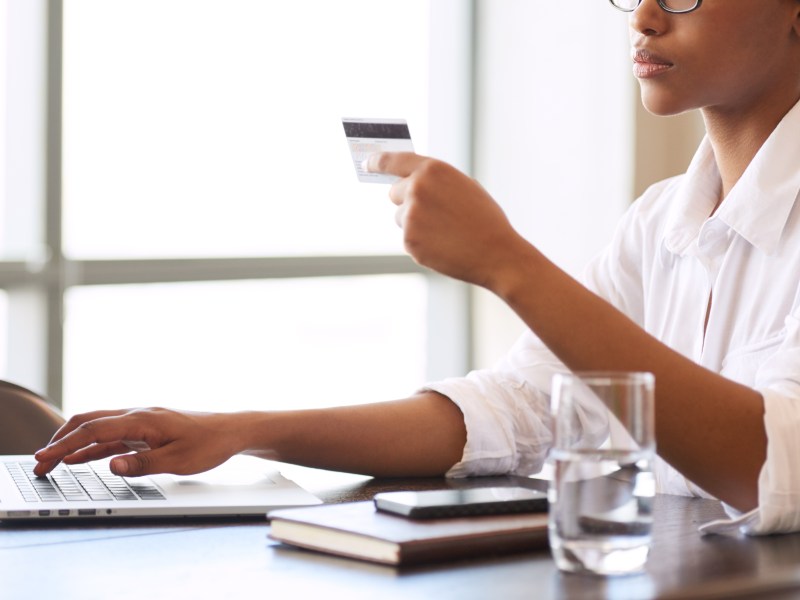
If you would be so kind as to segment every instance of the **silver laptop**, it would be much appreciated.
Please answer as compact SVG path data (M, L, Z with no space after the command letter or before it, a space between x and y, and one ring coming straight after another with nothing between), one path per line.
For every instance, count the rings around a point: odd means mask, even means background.
M107 460L78 465L60 465L45 478L37 478L32 471L35 461L31 455L11 456L0 456L0 520L10 520L135 517L173 517L264 516L267 511L277 508L321 504L320 500L275 470L275 464L252 457L236 456L219 467L202 474L189 476L160 475L141 477L118 477L110 472Z

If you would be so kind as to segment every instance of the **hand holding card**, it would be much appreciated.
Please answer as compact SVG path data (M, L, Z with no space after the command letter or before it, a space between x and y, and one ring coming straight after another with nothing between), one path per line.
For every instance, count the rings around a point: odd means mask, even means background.
M394 183L399 178L393 175L378 173L372 173L364 170L362 163L372 154L383 152L414 152L409 129L405 119L377 119L343 118L343 124L357 176L360 182L369 183Z
M514 272L504 267L515 264L533 249L511 226L502 209L478 182L442 160L406 152L385 152L369 157L367 168L368 173L390 174L402 178L389 188L389 198L397 207L394 219L404 231L405 250L420 264L446 275L496 291L495 286L503 284L497 278Z

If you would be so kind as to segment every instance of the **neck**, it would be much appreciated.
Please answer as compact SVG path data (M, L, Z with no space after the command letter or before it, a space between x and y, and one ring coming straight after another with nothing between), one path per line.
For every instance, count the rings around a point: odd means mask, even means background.
M722 195L719 201L723 200L741 177L757 153L783 118L800 98L800 91L793 91L792 95L787 94L785 98L778 102L761 103L749 109L727 109L716 107L709 107L701 109L708 137L713 149L722 181Z

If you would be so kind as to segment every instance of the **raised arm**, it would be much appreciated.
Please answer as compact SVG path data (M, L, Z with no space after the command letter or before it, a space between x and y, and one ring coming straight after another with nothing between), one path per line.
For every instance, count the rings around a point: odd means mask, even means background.
M372 156L368 168L404 177L390 189L390 198L397 206L397 223L404 228L406 248L417 262L450 276L485 287L503 299L571 370L605 370L650 371L656 375L656 425L659 454L697 485L742 511L757 506L757 480L767 454L763 399L758 392L724 378L683 357L644 331L619 311L568 276L513 230L499 206L494 202L478 183L442 162L407 153L388 153Z
M605 301L590 292L529 247L520 249L517 269L505 271L492 280L490 288L512 307L563 362L573 370L604 370L649 371L656 376L656 436L660 455L688 478L708 492L741 510L753 509L758 503L758 477L766 458L766 439L763 397L754 390L734 382L702 367L671 349L650 335Z

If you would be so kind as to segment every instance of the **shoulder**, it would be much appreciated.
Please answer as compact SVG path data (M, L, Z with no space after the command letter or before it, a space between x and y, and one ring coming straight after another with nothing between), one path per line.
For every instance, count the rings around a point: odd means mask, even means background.
M662 180L652 185L645 190L644 193L633 202L628 212L644 217L663 214L668 212L671 208L686 175L682 174Z
M651 237L663 233L675 208L675 202L686 175L678 175L658 182L652 185L627 208L618 226L617 235Z

